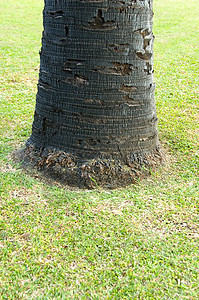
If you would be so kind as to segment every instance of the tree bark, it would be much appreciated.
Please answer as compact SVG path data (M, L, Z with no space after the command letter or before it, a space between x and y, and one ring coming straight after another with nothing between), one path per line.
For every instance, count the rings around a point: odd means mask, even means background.
M133 181L145 166L155 166L160 157L157 129L157 120L154 97L155 85L153 81L153 40L152 25L153 13L151 0L45 0L45 5L43 13L44 27L40 57L40 70L35 113L31 136L27 143L27 151L36 153L31 157L40 157L38 165L61 177L70 184L83 183L87 186L94 182L98 184L113 186L128 184Z

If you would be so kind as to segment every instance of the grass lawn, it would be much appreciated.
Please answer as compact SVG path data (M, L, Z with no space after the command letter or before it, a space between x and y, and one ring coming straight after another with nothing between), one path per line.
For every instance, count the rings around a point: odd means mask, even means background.
M156 86L156 100L159 119L159 130L161 142L168 153L168 164L147 179L127 188L110 191L98 189L90 191L66 188L41 179L35 174L25 173L15 166L9 157L12 151L25 143L31 132L35 102L36 87L38 78L40 44L42 28L42 14L43 0L2 0L0 7L0 56L1 60L0 69L1 92L0 97L0 271L0 299L162 299L199 299L199 217L198 194L199 187L197 174L198 170L198 150L199 66L199 0L154 0L155 68Z

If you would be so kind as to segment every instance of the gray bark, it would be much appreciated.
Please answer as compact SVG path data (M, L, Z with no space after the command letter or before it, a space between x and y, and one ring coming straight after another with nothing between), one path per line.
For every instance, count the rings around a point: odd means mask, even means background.
M26 145L33 145L35 149L45 149L49 148L60 149L68 153L74 154L82 160L91 159L98 157L113 157L125 162L134 161L136 157L142 157L147 153L154 153L158 147L157 126L157 119L154 98L155 86L153 82L153 45L154 37L152 31L152 25L153 13L151 0L45 0L45 5L43 13L44 27L40 57L40 69L37 98L32 134Z

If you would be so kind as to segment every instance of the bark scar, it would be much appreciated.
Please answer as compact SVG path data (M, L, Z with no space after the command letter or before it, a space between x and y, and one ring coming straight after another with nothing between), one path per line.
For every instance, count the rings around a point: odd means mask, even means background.
M137 51L136 53L139 58L143 60L148 61L151 59L152 55L152 45L153 35L148 28L144 29L139 29L134 32L137 33L141 35L143 39L143 51Z
M78 87L88 86L89 85L89 81L86 77L75 74L74 77L70 78L71 77L65 78L67 79L63 81L65 82L71 84Z
M98 9L97 16L94 17L92 21L88 21L88 25L83 28L87 29L102 30L111 30L117 28L117 27L114 20L109 20L105 21L104 17L102 15L102 9Z
M63 10L58 10L56 11L48 11L47 14L54 18L63 17L64 13Z
M133 65L131 64L126 63L112 62L113 66L114 67L100 67L96 69L93 70L102 74L107 74L114 75L125 76L130 75L132 71Z

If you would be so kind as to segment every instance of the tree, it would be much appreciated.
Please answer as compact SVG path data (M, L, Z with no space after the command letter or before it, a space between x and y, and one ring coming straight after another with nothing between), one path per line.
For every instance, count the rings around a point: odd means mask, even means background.
M43 15L44 28L40 56L40 70L35 113L31 136L27 143L23 156L24 161L32 162L40 168L70 184L78 184L82 186L90 186L97 184L111 187L122 186L133 182L138 177L149 172L161 159L158 140L157 127L157 121L154 97L155 86L153 82L153 44L152 21L153 17L152 0L45 0Z

